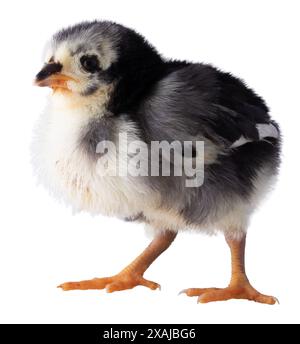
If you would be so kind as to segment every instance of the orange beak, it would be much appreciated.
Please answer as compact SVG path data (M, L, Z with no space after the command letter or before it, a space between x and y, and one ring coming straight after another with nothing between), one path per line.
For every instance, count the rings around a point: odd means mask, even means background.
M54 90L59 89L69 90L68 83L68 81L77 81L71 77L61 73L63 67L60 63L51 63L45 64L42 70L36 75L35 81L35 85L42 87L50 87Z
M68 81L75 81L75 79L71 77L64 74L58 73L54 74L53 74L44 79L40 80L36 79L35 81L35 85L42 87L49 87L55 90L56 89L60 88L61 89L69 90L68 83Z

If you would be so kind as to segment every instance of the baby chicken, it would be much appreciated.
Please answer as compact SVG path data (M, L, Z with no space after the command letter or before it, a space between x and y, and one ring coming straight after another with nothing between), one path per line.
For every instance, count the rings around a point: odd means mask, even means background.
M227 288L190 288L183 291L187 296L197 296L200 303L233 299L246 299L268 304L275 304L276 298L259 293L249 282L245 272L244 257L247 228L250 217L273 183L278 170L280 154L280 134L278 125L271 119L265 102L239 79L210 65L165 59L141 35L130 29L112 22L94 21L79 24L62 30L54 35L48 47L44 66L35 79L36 86L50 86L54 91L49 97L48 105L37 126L34 154L36 168L40 180L49 190L62 199L74 209L141 222L153 231L154 239L141 255L119 273L110 277L60 284L63 290L105 289L109 292L124 290L140 285L156 290L160 285L144 278L144 273L159 255L169 247L179 231L188 229L208 233L223 232L231 253L232 277ZM161 149L156 157L151 154L155 143L171 144L172 155ZM176 162L176 157L192 164L188 170ZM164 162L169 162L172 171L165 171ZM156 171L149 171L150 164ZM189 149L183 149L186 142ZM195 171L196 179L190 172ZM128 168L124 174L124 166Z

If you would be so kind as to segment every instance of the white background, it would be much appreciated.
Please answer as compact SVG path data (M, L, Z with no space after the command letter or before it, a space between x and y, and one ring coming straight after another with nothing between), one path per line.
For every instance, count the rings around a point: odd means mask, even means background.
M0 322L45 323L243 323L260 323L299 322L300 288L299 265L300 261L299 194L299 67L299 1L173 1L100 1L12 1L0 3L0 32L1 36L0 65L0 149L1 157L0 200L1 204L0 227ZM253 218L249 233L247 255L247 269L251 280L256 288L279 298L281 305L271 306L236 300L197 306L196 299L176 295L181 289L189 287L225 286L229 278L230 268L229 252L222 237L208 237L198 234L181 234L171 248L151 266L145 276L162 284L162 291L154 292L140 286L133 290L110 294L103 291L63 292L55 287L61 282L109 275L117 272L146 246L149 240L145 235L142 226L99 216L92 218L88 214L72 215L71 211L52 199L43 188L36 186L30 163L30 144L33 126L43 109L48 90L32 87L32 79L41 66L41 55L44 44L52 33L64 26L81 21L96 18L113 20L134 28L143 34L167 57L210 62L243 78L266 99L271 108L272 115L281 125L284 137L283 162L277 187Z

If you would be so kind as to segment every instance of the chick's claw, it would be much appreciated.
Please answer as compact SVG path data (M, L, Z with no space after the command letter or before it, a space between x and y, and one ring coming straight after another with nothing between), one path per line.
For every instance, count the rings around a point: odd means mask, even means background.
M218 288L187 288L189 289L185 289L180 292L179 295L181 294L185 294L190 297L194 296L198 296L206 292L212 291L214 290L218 290Z
M110 278L95 278L90 280L86 280L75 282L67 282L60 285L57 287L63 289L64 291L75 290L104 289L108 284L113 282L113 277L108 277Z
M153 290L160 289L160 285L154 282L144 279L143 276L125 273L121 273L111 277L98 278L76 282L68 282L57 286L65 291L76 290L83 290L94 289L98 290L105 289L109 293L122 290L131 289L139 285L147 287Z

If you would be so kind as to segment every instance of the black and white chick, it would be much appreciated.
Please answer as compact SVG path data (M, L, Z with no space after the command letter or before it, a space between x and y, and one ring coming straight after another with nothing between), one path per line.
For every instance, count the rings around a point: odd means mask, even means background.
M198 296L198 301L203 303L238 298L274 305L276 298L261 294L251 286L247 278L244 265L245 242L249 218L272 185L278 172L280 153L280 134L278 125L271 119L265 102L239 79L210 65L165 59L138 33L121 25L106 21L92 21L79 24L62 30L54 35L47 49L45 64L34 80L38 86L50 86L54 91L49 97L48 105L37 126L33 149L35 164L40 181L51 191L75 209L142 222L153 231L154 239L141 255L119 273L110 277L60 284L62 290L85 289L105 289L110 292L128 289L140 285L155 289L160 285L144 278L144 272L162 252L168 248L179 232L189 229L207 233L223 232L232 256L232 277L227 288L190 288L183 291L187 296ZM181 143L192 142L192 152L185 157L185 151L180 151L182 156L196 164L198 159L203 162L202 183L193 187L186 185L191 176L186 173L165 175L162 171L162 164L166 158L161 153L155 161L150 161L151 154L144 154L140 160L159 167L159 174L142 173L138 175L107 172L107 164L115 160L124 164L135 156L121 141L124 137L137 148L136 153L141 152L145 145L150 148L153 142ZM101 142L111 142L117 149L97 150ZM194 145L195 141L204 142L204 153L199 155ZM175 152L169 163L174 165Z

